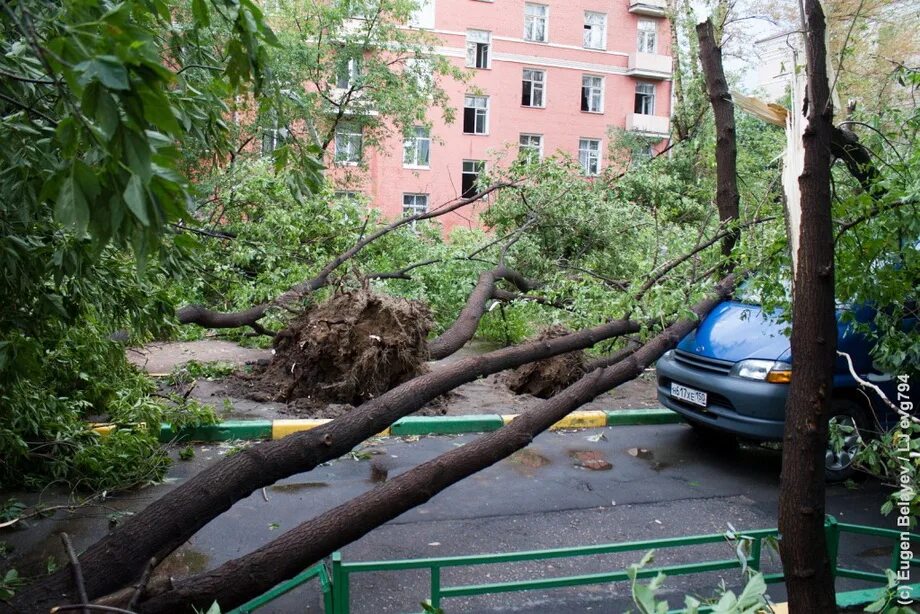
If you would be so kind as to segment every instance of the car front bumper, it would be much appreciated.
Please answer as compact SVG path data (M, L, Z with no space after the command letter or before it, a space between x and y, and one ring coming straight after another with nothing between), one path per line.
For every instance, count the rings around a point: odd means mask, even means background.
M657 384L658 400L666 407L680 414L687 419L719 430L758 440L782 440L788 385L762 382L714 372L686 364L669 353L658 360L657 367ZM672 382L707 393L707 407L702 407L671 397L670 388Z

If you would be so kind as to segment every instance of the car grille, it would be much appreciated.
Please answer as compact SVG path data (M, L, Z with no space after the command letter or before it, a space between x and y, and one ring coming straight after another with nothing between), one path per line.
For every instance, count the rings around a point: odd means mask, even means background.
M675 350L674 357L676 361L687 366L725 375L729 374L734 364L733 362L715 359L702 356L679 350Z

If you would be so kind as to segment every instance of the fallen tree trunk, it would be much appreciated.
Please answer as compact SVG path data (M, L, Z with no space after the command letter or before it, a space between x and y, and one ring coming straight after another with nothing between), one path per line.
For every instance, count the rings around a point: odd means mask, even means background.
M524 278L520 273L502 265L492 270L482 272L464 307L452 326L437 338L428 343L429 356L431 360L438 360L449 356L458 350L473 337L477 329L481 318L485 311L487 302L492 298L495 292L497 280L503 279L513 283L521 292L526 292L536 287L535 283Z
M311 470L320 463L339 457L436 397L476 378L560 354L589 347L603 340L640 331L639 323L625 320L618 320L555 339L529 343L459 360L411 380L356 408L346 415L318 428L248 448L211 466L129 519L120 527L85 551L80 558L89 597L94 599L112 592L137 579L151 558L161 561L207 523L256 490L290 475ZM63 569L16 595L12 603L23 611L43 611L74 596L67 569Z
M289 305L299 300L304 296L325 286L329 277L336 269L359 253L367 245L396 229L414 222L437 218L480 200L491 192L513 185L512 183L500 183L491 186L472 196L455 200L433 210L398 219L356 242L353 246L327 263L316 276L292 287L272 301L254 306L246 310L234 312L220 312L209 309L201 305L191 305L180 308L176 315L180 324L195 324L209 328L232 328L253 325L264 316L270 308Z
M386 483L287 532L277 539L245 556L228 562L214 570L179 581L171 590L149 597L140 604L138 611L151 614L182 611L192 606L203 608L218 600L223 608L234 607L260 594L388 521L425 502L451 485L507 457L530 443L534 437L575 409L615 386L635 378L696 325L698 320L684 319L669 326L623 362L588 374L555 396L543 402L500 429L416 467ZM731 276L719 283L714 296L697 303L691 310L701 319L734 288Z

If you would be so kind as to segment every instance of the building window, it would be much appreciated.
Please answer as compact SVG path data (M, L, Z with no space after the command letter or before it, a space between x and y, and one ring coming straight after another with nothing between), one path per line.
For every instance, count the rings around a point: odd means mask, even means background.
M525 8L524 39L529 41L542 42L547 42L548 38L548 15L549 9L547 5L526 3Z
M262 133L261 146L261 153L264 155L269 155L285 143L288 132L286 128L276 128L264 129Z
M529 107L544 107L545 72L541 70L529 69L523 69L522 94L522 98L521 105Z
M355 191L347 190L338 190L340 191L335 191L334 196L337 199L351 201L357 201L359 197L359 193Z
M336 77L336 88L347 90L354 88L360 75L360 61L356 58L351 58L346 60L342 60L338 65Z
M581 104L581 111L600 113L603 111L603 78L594 76L583 76L582 81Z
M350 124L341 124L336 128L335 139L335 155L334 159L336 163L345 164L357 164L361 161L362 151L362 134L361 127Z
M431 140L428 128L421 126L415 126L412 135L404 140L404 166L418 168L429 168L430 146Z
M637 49L640 53L646 53L653 54L657 53L657 22L649 20L638 20Z
M487 134L488 130L488 96L482 96L466 95L464 102L463 132L470 134Z
M585 175L592 176L598 175L600 170L600 139L579 139L579 162Z
M607 14L589 11L585 11L584 26L584 47L592 49L606 49L606 24L607 18Z
M643 83L641 82L636 84L635 99L635 105L634 112L638 114L650 115L654 115L655 111L655 85L652 83Z
M403 193L403 212L404 216L412 216L425 213L428 209L428 194L416 193Z
M491 33L487 31L477 30L468 30L466 37L466 66L471 67L485 69L490 68L490 53Z
M484 161L478 160L464 160L462 168L461 193L461 197L469 197L477 194L479 175L485 171L485 165Z
M519 158L529 161L538 161L542 159L543 153L543 136L539 134L521 134L519 137Z

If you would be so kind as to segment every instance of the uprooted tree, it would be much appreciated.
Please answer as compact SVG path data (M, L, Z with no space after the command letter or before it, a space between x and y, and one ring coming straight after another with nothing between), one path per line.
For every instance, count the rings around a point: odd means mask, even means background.
M254 446L218 462L148 506L78 557L87 598L122 607L132 599L131 585L213 519L256 490L340 456L433 399L474 378L591 348L603 348L600 358L569 371L577 377L504 428L420 466L358 498L306 522L258 550L203 574L174 581L154 574L137 601L138 612L171 612L190 605L207 606L217 597L223 607L239 604L469 475L505 458L573 409L642 372L733 289L738 274L768 289L773 280L757 271L788 266L775 169L763 169L762 160L775 157L777 141L746 117L734 118L735 128L726 125L727 114L717 110L715 131L726 145L737 135L736 173L718 173L718 191L708 169L714 156L721 167L726 150L706 148L690 136L706 127L704 109L689 109L681 116L701 118L666 155L641 164L632 159L629 139L617 140L610 159L622 161L594 183L585 182L565 160L517 161L472 198L460 198L430 212L380 225L364 213L336 220L323 192L262 208L234 185L231 198L218 198L223 225L195 226L195 218L178 226L176 239L194 232L226 249L257 253L264 263L273 258L269 242L252 244L247 231L278 222L287 206L309 208L312 215L330 221L323 234L281 246L285 253L323 252L323 260L308 262L309 274L282 290L253 292L258 299L222 307L186 306L178 311L179 322L221 329L245 327L273 337L279 352L269 369L289 373L287 396L294 395L303 375L314 379L316 371L291 369L300 350L318 356L327 333L347 343L354 332L364 343L339 353L325 376L356 408L316 429ZM483 327L500 322L506 332L522 319L535 315L547 324L560 317L575 332L545 334L542 338L421 370L419 357L449 357ZM848 164L860 180L853 193L869 197L839 210L843 241L849 229L869 227L881 235L904 203L906 188L889 189L882 199L876 187L878 176L861 163ZM459 236L449 245L426 233L424 221L478 202L487 192L495 196L485 216L493 231ZM17 595L11 606L27 612L79 601L69 565ZM392 343L335 307L342 302L395 321L403 336ZM711 104L720 106L727 92L719 86L712 46L700 39ZM367 288L415 299L424 285L438 335L429 341L425 307L367 293ZM411 347L414 357L392 373L381 374L373 363ZM325 254L321 247L345 227L349 242ZM342 384L345 371L375 385L373 390ZM821 444L819 432L802 449L808 463L818 463L813 446ZM33 67L27 79L51 79L57 72ZM866 151L848 138L849 157L856 160ZM229 271L257 276L248 260ZM45 130L46 117L26 120ZM739 184L737 176L769 178ZM419 223L421 237L407 232ZM245 224L226 223L236 214ZM701 87L687 79L683 88ZM223 205L234 201L238 212Z

